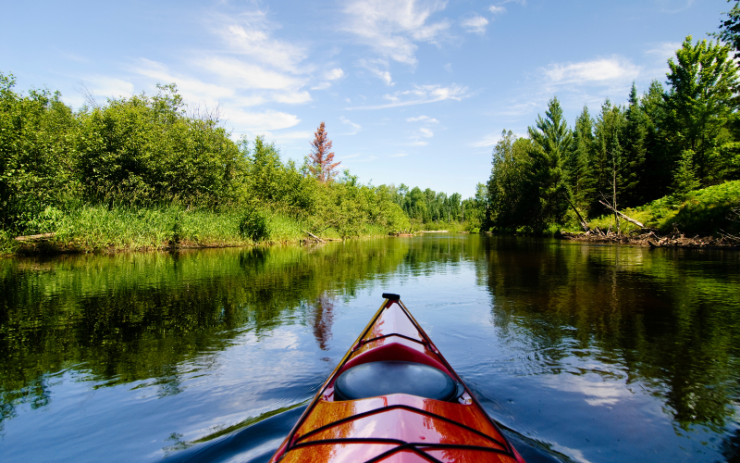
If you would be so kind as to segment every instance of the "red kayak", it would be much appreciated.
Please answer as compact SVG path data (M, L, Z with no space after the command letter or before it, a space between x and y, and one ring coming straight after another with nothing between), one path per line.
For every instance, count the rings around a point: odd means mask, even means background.
M382 462L386 463L437 462L492 462L525 463L521 457L494 423L416 321L396 294L383 294L385 301L349 351L326 381L270 462Z

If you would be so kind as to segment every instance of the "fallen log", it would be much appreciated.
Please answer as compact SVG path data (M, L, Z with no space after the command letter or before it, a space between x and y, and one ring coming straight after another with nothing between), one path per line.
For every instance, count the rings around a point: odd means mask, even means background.
M600 203L620 216L629 222L641 228L645 228L644 224L641 223L620 212L615 209L609 204L601 200L599 200Z
M305 231L309 236L322 243L325 243L325 241L317 236L311 233L312 232Z
M44 233L46 234L29 235L25 236L21 236L14 238L17 241L30 241L43 240L51 238L55 236L55 233Z

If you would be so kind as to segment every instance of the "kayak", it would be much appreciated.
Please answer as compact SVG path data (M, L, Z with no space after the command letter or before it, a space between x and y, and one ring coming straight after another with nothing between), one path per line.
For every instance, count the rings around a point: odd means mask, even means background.
M366 462L401 463L424 462L487 462L526 463L438 350L396 294L383 293L384 302L336 368L328 378L270 461L274 463L311 462Z

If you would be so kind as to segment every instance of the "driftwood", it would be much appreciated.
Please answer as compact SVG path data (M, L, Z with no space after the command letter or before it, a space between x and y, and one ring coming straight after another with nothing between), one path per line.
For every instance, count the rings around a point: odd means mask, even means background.
M317 236L311 233L312 232L305 231L309 236L322 243L325 243L325 241Z
M620 216L629 222L643 229L645 228L644 224L641 223L635 220L613 208L610 204L601 200L599 200L600 203Z
M605 235L602 233L597 235L596 231L601 231L597 228L591 233L575 233L561 232L560 237L566 240L618 244L623 244L648 247L653 248L687 248L720 249L736 249L740 250L740 237L734 236L719 229L719 237L707 236L701 238L698 234L692 238L688 238L683 234L678 234L674 231L668 236L660 236L651 230L635 236L617 235L613 234Z
M17 241L30 241L45 240L51 238L55 236L55 233L44 233L46 234L29 235L25 236L21 236L14 238Z

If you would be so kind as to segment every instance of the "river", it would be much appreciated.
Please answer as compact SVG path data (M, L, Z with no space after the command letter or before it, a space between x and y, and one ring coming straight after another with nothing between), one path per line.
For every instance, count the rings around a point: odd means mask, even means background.
M98 462L267 461L315 393L382 302L381 292L396 292L491 415L503 427L529 463L671 461L711 462L740 460L740 252L675 250L589 245L559 241L467 235L438 235L331 243L318 247L283 247L105 255L70 255L47 258L12 258L0 260L0 458L4 462L53 461Z

